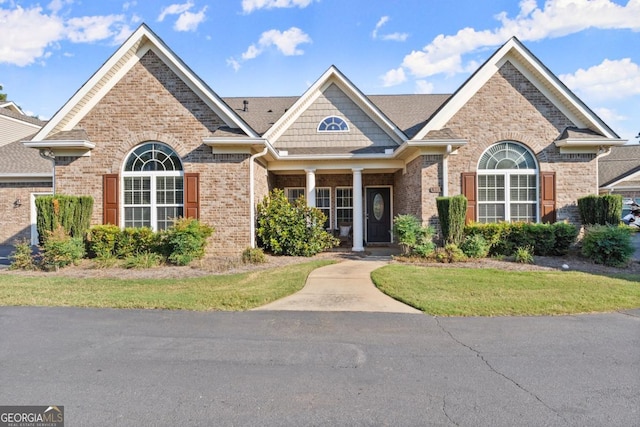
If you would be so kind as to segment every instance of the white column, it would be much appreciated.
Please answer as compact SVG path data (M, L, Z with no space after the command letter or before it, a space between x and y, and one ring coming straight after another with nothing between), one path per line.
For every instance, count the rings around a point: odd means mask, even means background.
M307 202L307 206L312 207L316 207L316 192L315 173L315 169L305 169L306 175L306 195L305 195Z
M353 174L353 244L352 251L356 252L360 252L364 251L363 240L363 220L364 214L363 203L362 180L362 168L352 168Z

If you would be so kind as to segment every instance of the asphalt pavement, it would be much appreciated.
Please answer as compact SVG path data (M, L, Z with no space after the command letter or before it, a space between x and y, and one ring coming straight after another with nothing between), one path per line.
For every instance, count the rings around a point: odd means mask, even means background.
M232 426L373 426L640 426L640 312L550 317L448 318L406 314L335 312L202 312L20 307L0 307L0 405L64 405L67 426L135 425Z

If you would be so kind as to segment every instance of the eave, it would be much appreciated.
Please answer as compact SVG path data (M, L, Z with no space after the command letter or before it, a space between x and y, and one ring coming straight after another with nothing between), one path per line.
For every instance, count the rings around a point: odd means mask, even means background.
M607 150L611 147L616 147L624 145L627 141L622 139L613 139L598 137L600 138L567 138L555 141L556 147L560 148L560 154L597 154Z
M87 140L45 140L41 141L27 141L23 143L26 147L49 151L53 156L88 157L91 155L91 150L95 149L95 144Z

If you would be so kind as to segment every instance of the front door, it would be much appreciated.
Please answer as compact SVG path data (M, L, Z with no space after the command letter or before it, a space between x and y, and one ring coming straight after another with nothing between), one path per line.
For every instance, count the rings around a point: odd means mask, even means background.
M368 243L387 243L391 242L391 199L390 194L392 190L388 187L383 187L379 188L366 188L366 195L367 207L366 214L367 222L366 226L367 234L366 239Z

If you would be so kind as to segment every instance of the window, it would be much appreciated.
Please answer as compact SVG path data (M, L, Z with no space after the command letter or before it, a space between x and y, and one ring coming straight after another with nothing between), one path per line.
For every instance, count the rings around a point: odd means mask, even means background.
M170 148L163 144L154 142L142 145L133 150L126 159L123 172L124 227L149 227L155 230L162 230L171 226L177 218L183 216L184 185L182 164L178 155Z
M484 223L493 223L501 221L513 221L536 222L538 209L538 183L537 166L534 155L524 146L515 142L501 142L489 148L481 157L478 169L478 221Z
M349 130L348 124L342 118L335 116L329 116L321 121L317 129L318 132L348 132Z
M331 227L331 192L330 188L316 188L316 206L326 217L324 228L329 230Z
M294 204L296 200L302 196L305 196L305 188L303 187L301 188L285 188L285 195L288 199L289 203Z
M338 226L342 223L353 223L353 189L349 187L350 188L336 188L336 226Z

